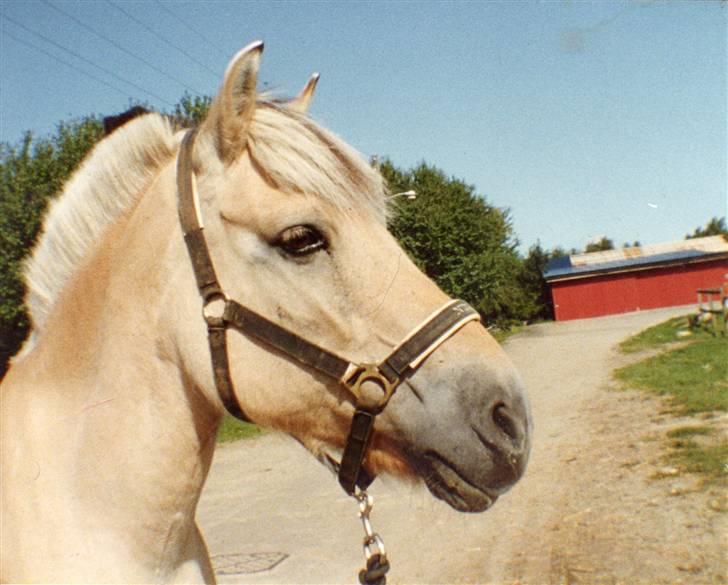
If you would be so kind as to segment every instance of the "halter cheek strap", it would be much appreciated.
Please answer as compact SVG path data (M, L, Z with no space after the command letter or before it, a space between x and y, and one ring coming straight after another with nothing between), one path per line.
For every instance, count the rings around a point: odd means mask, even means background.
M375 419L386 406L399 385L419 367L427 357L468 322L479 320L479 314L463 300L453 300L430 316L414 330L381 362L374 364L359 364L346 359L309 341L227 297L219 284L204 235L191 157L196 130L187 131L182 143L177 165L178 206L181 225L199 292L203 301L203 316L206 322L215 383L223 404L232 415L242 420L250 421L236 398L230 373L227 348L226 331L231 327L281 352L303 365L316 370L339 382L354 398L355 410L339 470L339 482L347 493L354 494L356 486L364 490L373 479L362 466L370 443ZM375 396L361 388L366 383L380 387L381 395Z

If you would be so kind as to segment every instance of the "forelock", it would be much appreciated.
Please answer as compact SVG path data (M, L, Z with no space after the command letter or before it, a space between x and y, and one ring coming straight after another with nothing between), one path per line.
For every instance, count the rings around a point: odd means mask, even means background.
M268 181L284 192L309 194L322 198L345 211L364 207L381 221L385 220L386 212L384 183L379 172L370 165L362 155L330 131L326 130L304 115L286 108L285 104L272 101L263 101L258 104L248 133L247 144L251 158Z

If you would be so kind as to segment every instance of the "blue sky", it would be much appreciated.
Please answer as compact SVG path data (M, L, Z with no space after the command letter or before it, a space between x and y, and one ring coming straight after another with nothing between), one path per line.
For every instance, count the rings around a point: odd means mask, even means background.
M591 239L605 234L616 242L652 243L680 239L713 216L727 215L728 134L726 81L728 5L721 2L640 1L636 2L401 2L321 3L287 2L58 1L42 2L2 0L0 8L0 140L16 144L27 129L41 135L51 132L58 121L90 114L118 113L137 100L166 111L185 93L214 94L229 57L253 39L266 41L260 83L286 94L295 94L314 70L322 74L312 115L367 155L387 156L398 166L410 167L424 160L471 184L494 205L509 208L522 250L539 240L543 246L583 247Z

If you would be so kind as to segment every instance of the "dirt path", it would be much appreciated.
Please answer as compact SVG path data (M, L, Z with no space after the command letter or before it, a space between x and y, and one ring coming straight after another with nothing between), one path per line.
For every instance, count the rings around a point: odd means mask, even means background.
M388 583L506 583L510 584L603 583L726 583L728 524L725 514L711 509L720 494L694 491L696 480L688 476L656 480L652 477L660 468L664 430L681 422L661 413L660 402L636 393L610 391L610 371L624 361L613 349L621 339L681 311L667 310L567 323L553 323L532 327L507 342L506 349L529 386L536 428L531 463L524 479L491 510L482 515L461 515L432 498L428 492L381 480L371 489L377 501L372 521L385 540L393 564ZM362 564L361 531L354 502L342 494L333 478L297 445L281 436L268 436L219 448L199 509L200 521L222 583L353 583Z

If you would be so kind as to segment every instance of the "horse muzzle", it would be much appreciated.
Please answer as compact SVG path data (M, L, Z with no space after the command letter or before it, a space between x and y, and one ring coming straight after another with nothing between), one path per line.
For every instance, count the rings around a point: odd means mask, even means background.
M429 392L420 387L416 376L409 383L416 385L419 405L411 400L406 408L416 408L420 413L418 424L404 431L413 439L414 448L409 454L410 463L423 480L433 495L443 500L456 510L466 512L481 512L491 507L500 496L511 488L524 475L530 452L530 430L532 425L528 406L520 381L515 377L506 383L485 383L472 373L466 372L458 376L455 398L437 389L437 384Z

